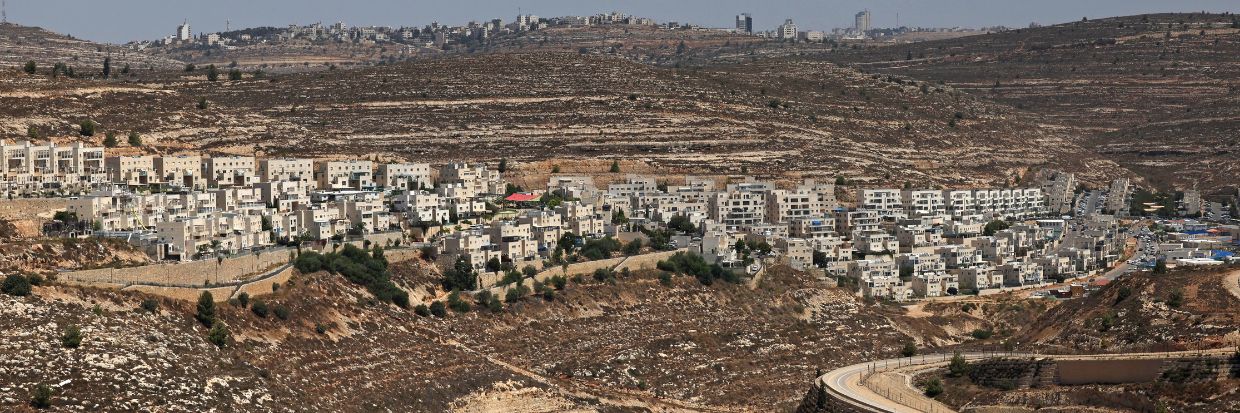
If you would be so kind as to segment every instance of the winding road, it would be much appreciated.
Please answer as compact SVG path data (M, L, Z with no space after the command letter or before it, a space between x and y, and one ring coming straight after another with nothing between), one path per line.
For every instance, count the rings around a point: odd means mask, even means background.
M905 389L880 388L866 384L867 374L889 372L912 366L932 367L936 365L947 365L954 354L933 354L928 355L872 361L844 367L828 372L817 379L818 384L832 397L853 406L859 411L882 413L954 412L941 404L921 395L920 391L911 387L911 382L905 381ZM1235 349L1225 348L1203 351L1187 351L1156 353L1102 354L1088 355L1053 355L1007 352L978 352L962 353L963 358L970 361L996 357L1023 358L1034 357L1061 360L1132 359L1155 359L1202 355L1231 355Z

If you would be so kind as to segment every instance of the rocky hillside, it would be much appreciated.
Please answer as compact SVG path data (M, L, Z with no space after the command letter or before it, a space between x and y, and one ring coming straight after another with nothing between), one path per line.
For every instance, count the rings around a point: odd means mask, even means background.
M1223 275L1233 268L1202 271L1190 269L1176 270L1164 275L1141 273L1113 282L1098 293L1083 299L1067 301L1046 313L1031 325L1018 340L1023 343L1047 346L1058 351L1075 352L1124 352L1190 350L1201 348L1229 347L1240 339L1236 329L1240 322L1240 299L1230 294L1223 286Z
M1236 77L1240 74L1240 22L1234 14L1175 13L1120 17L1076 22L986 35L875 48L841 49L819 55L824 59L867 71L908 76L928 82L944 82L979 98L997 102L1044 117L1048 123L1068 127L1085 138L1082 143L1096 153L1144 175L1153 185L1219 189L1236 186L1233 178L1240 170L1239 111Z
M177 68L184 66L179 61L132 50L118 46L91 42L48 31L38 27L23 26L11 23L2 23L0 27L0 67L22 68L28 61L35 61L42 71L50 72L55 63L63 63L74 68L75 73L84 76L98 76L102 70L104 58L112 57L114 74L118 74L125 65L130 65L132 71Z

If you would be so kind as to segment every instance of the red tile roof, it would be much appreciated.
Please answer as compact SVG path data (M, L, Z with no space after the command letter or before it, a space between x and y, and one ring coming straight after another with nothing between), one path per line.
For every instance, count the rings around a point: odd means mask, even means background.
M541 195L533 193L515 193L505 198L506 201L521 202L528 202L535 201L541 198Z

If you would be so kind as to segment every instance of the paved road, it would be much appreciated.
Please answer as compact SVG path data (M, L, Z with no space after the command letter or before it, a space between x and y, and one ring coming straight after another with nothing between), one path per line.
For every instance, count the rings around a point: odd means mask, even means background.
M931 404L926 400L898 400L902 395L893 395L897 400L893 400L862 384L862 379L867 372L888 371L904 366L940 364L947 364L954 355L948 354L935 354L915 357L880 360L843 367L829 372L818 378L819 383L824 386L829 394L864 411L871 412L916 413L925 411L908 406L911 405L920 406ZM977 360L999 356L1024 358L1035 357L1064 360L1115 359L1143 359L1194 356L1201 354L1210 355L1232 355L1235 349L1225 348L1205 351L1189 351L1154 353L1106 354L1086 355L1045 355L1029 353L979 352L961 353L966 360Z

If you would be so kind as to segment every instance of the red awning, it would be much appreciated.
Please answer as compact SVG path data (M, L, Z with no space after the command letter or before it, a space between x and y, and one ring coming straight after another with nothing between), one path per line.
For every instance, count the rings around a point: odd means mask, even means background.
M541 195L532 193L515 193L505 198L506 201L519 202L527 202L536 201L541 198Z

